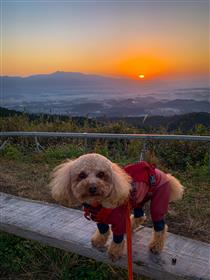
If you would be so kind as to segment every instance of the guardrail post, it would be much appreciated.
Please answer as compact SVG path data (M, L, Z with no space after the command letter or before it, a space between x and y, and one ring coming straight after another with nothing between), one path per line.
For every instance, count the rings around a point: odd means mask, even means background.
M7 143L8 143L8 139L4 141L0 146L0 150L3 150Z
M84 140L84 144L85 152L87 153L88 144L87 139L86 137Z
M40 152L41 150L45 150L44 149L38 141L37 137L35 135L35 142L37 151Z
M143 145L140 155L140 161L146 160L145 159L146 145L146 140L145 142L144 140Z

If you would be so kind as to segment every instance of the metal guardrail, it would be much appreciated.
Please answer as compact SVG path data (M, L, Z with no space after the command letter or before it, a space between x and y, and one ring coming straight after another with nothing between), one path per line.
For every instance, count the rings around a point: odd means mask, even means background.
M43 147L39 144L39 143L37 139L39 137L60 137L58 138L65 137L72 138L95 139L126 139L131 140L131 139L154 140L173 140L203 142L207 142L209 146L209 164L208 169L210 175L210 136L185 135L174 135L152 134L123 134L101 133L85 133L87 132L82 133L60 132L36 132L14 131L9 131L3 132L5 131L1 132L0 133L0 137L34 137L35 139L36 146L38 150ZM0 151L6 144L7 140L6 139L0 147ZM142 159L142 154L141 157Z
M79 138L83 138L110 139L133 139L154 140L174 140L191 141L195 141L210 142L210 136L206 136L184 135L174 135L152 134L122 134L100 133L85 133L87 132L82 133L60 132L35 132L15 131L7 132L0 132L0 137L18 137L16 136L23 137L58 137Z

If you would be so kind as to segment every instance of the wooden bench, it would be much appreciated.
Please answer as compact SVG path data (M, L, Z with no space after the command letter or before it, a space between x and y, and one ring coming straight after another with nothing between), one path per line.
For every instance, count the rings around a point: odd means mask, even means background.
M107 263L126 268L127 264L126 251L124 257L119 261L112 263L105 252L99 251L91 246L90 238L96 227L94 223L85 219L81 211L67 208L54 204L50 204L26 199L10 195L4 193L0 193L0 210L1 218L0 229L6 232L30 239L38 241L42 243L91 258ZM158 256L149 252L148 247L148 243L151 237L152 229L146 227L142 227L133 234L133 269L135 273L145 275L157 279L196 279L210 279L210 244L205 243L169 233L164 251Z

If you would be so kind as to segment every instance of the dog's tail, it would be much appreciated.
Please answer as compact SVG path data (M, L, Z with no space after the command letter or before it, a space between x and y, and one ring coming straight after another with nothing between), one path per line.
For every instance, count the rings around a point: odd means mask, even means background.
M170 179L169 183L171 191L170 194L170 201L174 201L178 200L182 198L184 192L184 188L181 184L178 179L177 179L173 176L171 174L167 174L167 175L169 178Z

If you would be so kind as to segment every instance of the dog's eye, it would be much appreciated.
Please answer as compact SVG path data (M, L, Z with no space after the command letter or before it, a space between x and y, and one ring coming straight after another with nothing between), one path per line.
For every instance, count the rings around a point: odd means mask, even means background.
M96 177L100 178L104 178L105 177L105 173L102 171L101 171L97 173L96 176Z
M80 180L87 178L87 174L85 172L81 172L78 177Z

